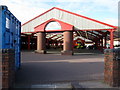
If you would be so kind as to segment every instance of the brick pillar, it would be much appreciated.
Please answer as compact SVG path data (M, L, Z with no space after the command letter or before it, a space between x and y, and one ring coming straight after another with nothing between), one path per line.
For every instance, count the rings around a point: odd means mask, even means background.
M113 29L111 32L110 30L110 49L113 49L114 47L114 35L113 31L114 33Z
M35 51L36 53L45 54L46 52L46 37L45 32L40 32L38 33L37 34L37 50Z
M3 89L8 88L6 89L11 88L15 87L14 86L15 78L15 51L12 49L5 49L1 50L3 52L0 53L2 57L2 62L0 62L1 66L2 66L1 71L2 69L1 73L2 77L1 76L2 81L1 79L2 83L1 81L2 85L1 85Z
M71 31L66 31L63 33L64 35L63 43L64 41L63 45L64 43L63 47L63 51L60 53L63 55L73 55L73 32Z
M104 52L105 55L104 60L104 82L111 86L116 87L116 86L120 86L120 61L119 57L120 53L120 50L116 49L117 50L113 49L106 49Z

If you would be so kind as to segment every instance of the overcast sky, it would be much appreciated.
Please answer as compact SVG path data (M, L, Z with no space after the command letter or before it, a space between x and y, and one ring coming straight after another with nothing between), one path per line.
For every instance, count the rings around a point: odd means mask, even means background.
M58 7L69 11L83 15L100 21L105 22L112 25L116 25L117 27L118 23L118 1L120 0L0 0L0 5L4 5L8 6L9 10L22 22L22 24L38 15L53 7Z

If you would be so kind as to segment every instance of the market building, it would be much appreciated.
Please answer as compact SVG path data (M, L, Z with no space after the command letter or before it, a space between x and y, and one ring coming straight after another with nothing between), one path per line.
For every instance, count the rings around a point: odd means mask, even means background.
M53 8L32 19L22 25L21 31L22 33L21 37L22 41L22 48L25 49L31 50L32 49L36 50L35 52L41 53L45 53L47 52L46 48L48 48L51 46L59 47L63 47L63 49L61 52L61 54L66 55L73 55L73 48L74 48L76 44L77 46L79 41L84 47L85 44L92 43L98 50L102 50L108 48L112 49L113 47L114 49L114 39L115 37L114 32L117 28L116 26L110 25L100 21L84 16L78 14L65 10L55 7L53 7ZM109 45L111 46L107 47L107 41L110 40Z

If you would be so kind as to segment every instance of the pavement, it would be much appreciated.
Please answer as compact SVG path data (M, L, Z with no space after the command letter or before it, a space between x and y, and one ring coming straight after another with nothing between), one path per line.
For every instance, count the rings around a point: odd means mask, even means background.
M29 51L23 51L22 54L22 64L21 69L17 72L16 77L16 88L25 88L40 87L38 88L45 87L60 87L61 85L67 88L71 88L72 84L73 86L75 81L79 86L87 88L98 88L103 87L110 88L109 86L103 83L103 81L104 73L103 75L104 69L104 54L100 53L97 53L93 51L89 52L79 53L81 52L74 54L76 55L70 56L60 55L60 53L50 53L49 51L49 54L39 54L32 52L34 51L27 52Z

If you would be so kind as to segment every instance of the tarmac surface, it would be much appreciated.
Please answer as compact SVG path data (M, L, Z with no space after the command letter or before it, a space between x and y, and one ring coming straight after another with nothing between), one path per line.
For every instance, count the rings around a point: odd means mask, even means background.
M60 55L59 53L55 54L55 53L43 54L34 53L33 51L27 52L28 51L24 51L20 54L22 54L22 64L21 69L17 72L16 77L16 87L35 87L40 87L40 85L55 84L55 83L60 84L68 85L69 88L69 82L71 85L71 82L79 82L80 85L80 82L82 86L87 87L92 87L97 82L99 88L99 86L108 87L107 85L103 84L103 80L104 74L103 75L104 69L104 54L94 52L94 51L89 52L85 53L74 53L76 54L72 56Z

